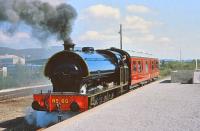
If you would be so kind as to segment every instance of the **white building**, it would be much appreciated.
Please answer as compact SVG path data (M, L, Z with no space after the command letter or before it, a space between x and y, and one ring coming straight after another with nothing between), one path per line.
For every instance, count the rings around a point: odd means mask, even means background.
M0 68L0 73L3 77L7 77L7 67L4 67Z
M4 65L13 64L19 64L24 65L25 63L25 58L20 57L15 55L0 55L0 64Z

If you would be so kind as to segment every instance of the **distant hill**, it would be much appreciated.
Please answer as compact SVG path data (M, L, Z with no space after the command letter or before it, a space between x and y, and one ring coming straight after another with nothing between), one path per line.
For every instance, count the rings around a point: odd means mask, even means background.
M19 55L19 52L15 49L13 49L5 47L0 47L0 55L9 54L14 54Z
M181 60L173 59L160 59L160 61L169 62L179 62ZM194 60L192 59L184 59L186 60L182 60L182 62L192 62Z
M47 59L57 52L61 51L62 49L63 51L63 47L62 47L55 46L47 49L43 48L39 48L25 49L20 50L21 54L22 54L27 58L25 59L34 60L43 59Z
M29 63L29 61L33 61L42 60L42 61L49 58L50 57L54 54L58 52L63 50L63 46L51 46L53 47L45 48L36 48L20 49L13 49L5 47L0 47L0 55L4 55L8 54L11 55L15 55L23 57L25 57L27 63ZM82 48L80 47L75 47L75 50L79 50Z
M63 47L61 46L53 46L55 47L51 47L47 49L43 48L37 48L21 49L13 49L5 47L0 47L0 55L4 55L8 54L11 55L15 55L19 56L24 57L29 61L43 59L47 59L51 56L57 52L61 51L62 49L63 51Z
M160 59L160 61L170 62L177 61L179 60L173 59Z

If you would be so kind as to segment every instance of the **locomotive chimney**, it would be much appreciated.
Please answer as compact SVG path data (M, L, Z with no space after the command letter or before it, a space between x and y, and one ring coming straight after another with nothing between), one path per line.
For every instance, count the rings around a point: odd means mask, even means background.
M64 45L64 50L69 51L73 51L74 49L75 44L71 41L64 41L63 47Z

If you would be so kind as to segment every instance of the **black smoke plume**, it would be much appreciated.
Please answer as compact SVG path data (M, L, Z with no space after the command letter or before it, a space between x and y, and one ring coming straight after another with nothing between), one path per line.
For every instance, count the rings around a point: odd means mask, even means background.
M0 0L0 24L4 23L8 23L11 25L7 30L6 28L6 32L14 33L15 31L22 23L27 25L31 27L32 33L33 36L38 39L43 41L48 39L49 37L54 35L57 36L58 40L68 41L70 38L70 34L72 30L72 25L74 20L77 16L77 14L75 10L71 5L67 4L64 3L57 6L53 6L46 2L43 2L39 0Z

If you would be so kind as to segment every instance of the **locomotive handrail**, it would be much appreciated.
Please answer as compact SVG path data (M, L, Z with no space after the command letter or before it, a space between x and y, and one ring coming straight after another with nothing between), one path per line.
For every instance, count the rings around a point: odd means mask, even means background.
M100 58L84 58L84 60L96 61L99 60L97 61L102 61L111 60L108 58L102 58L104 59Z
M88 94L88 97L96 96L96 95L104 93L111 90L116 89L120 87L122 87L128 85L128 83L124 83L126 84L116 85L118 86L114 85L114 86L107 89L103 91L100 91L94 94Z

